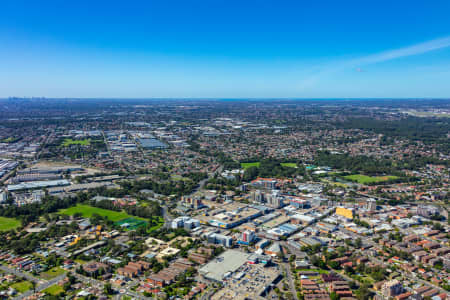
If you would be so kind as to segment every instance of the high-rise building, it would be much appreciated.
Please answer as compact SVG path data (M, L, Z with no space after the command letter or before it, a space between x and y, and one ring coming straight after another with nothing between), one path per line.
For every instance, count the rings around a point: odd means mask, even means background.
M392 281L385 282L382 287L382 290L381 290L384 297L389 298L394 297L397 295L401 294L403 291L403 287L401 283L397 280L390 280Z
M429 205L419 205L417 208L417 214L424 217L428 218L434 215L439 215L439 210L437 207Z
M7 198L7 196L6 192L0 192L0 203L2 203L6 202Z
M253 202L262 203L265 201L264 193L259 190L255 190L251 192L251 199Z
M244 243L248 243L248 244L254 241L255 237L255 233L252 231L247 230L242 233L242 240Z
M272 190L272 193L266 195L266 197L264 197L268 200L266 202L268 206L275 208L281 208L279 207L283 206L283 196L281 196L280 191L276 190Z
M367 210L371 212L376 211L377 207L377 204L375 199L368 199L366 207Z

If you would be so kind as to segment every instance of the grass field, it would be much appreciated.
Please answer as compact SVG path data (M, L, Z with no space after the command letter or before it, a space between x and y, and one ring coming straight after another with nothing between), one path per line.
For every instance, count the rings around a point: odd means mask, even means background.
M83 217L87 217L88 218L95 214L105 217L114 222L116 222L128 218L134 218L142 220L146 220L145 219L134 217L122 211L120 212L110 210L94 207L87 205L79 204L76 206L65 209L59 211L60 214L70 215L74 215L76 213L81 213Z
M390 181L388 180L399 178L396 176L369 176L358 174L354 175L350 175L343 177L348 180L357 182L361 184L377 183L379 182Z
M27 281L20 281L22 282L18 282L11 285L11 287L18 291L19 293L23 293L31 289L32 289L33 286L31 282Z
M258 167L260 166L260 162L249 162L245 163L241 163L241 168L246 169L252 167Z
M63 292L63 287L62 287L57 284L53 285L42 291L45 293L53 296L57 296Z
M14 218L12 218L0 217L0 231L6 231L17 228L17 227L21 226L21 222L18 220Z
M295 163L281 163L281 166L286 167L297 168L297 164Z
M45 272L41 273L41 276L46 279L51 279L63 274L66 272L65 270L59 267L55 267Z
M67 147L71 145L79 145L86 146L90 145L91 141L91 139L75 140L67 138L63 141L62 145L63 147Z

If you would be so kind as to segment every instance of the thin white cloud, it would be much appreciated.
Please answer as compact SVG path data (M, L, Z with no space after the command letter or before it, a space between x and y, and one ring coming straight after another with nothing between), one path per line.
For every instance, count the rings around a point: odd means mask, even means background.
M446 38L437 39L407 47L383 52L365 57L359 58L354 62L362 65L372 64L409 56L417 55L444 48L450 47L450 37L444 37Z
M422 54L436 50L450 47L450 36L433 40L402 48L382 52L375 54L348 60L333 63L326 65L318 72L307 78L300 83L300 88L304 88L312 85L318 82L320 79L333 73L347 69L363 70L360 67L372 64L380 63L400 58Z

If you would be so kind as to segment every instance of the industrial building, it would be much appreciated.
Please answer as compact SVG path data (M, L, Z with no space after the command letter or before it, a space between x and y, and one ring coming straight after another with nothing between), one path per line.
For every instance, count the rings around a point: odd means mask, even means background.
M140 145L141 143L142 148L147 149L164 149L168 146L159 140L154 138L142 138L140 139L139 140Z
M61 179L63 180L42 181L24 182L25 183L15 184L11 184L7 186L8 191L14 191L31 189L40 188L54 187L59 186L63 186L70 185L69 181L65 179Z
M293 214L291 221L293 224L297 224L308 225L314 222L315 220L315 218L314 217L302 214L295 214L294 216Z

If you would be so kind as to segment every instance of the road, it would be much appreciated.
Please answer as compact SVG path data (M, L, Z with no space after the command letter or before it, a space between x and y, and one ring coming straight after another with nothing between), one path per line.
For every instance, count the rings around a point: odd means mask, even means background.
M68 274L63 274L54 278L50 280L45 280L39 279L35 277L28 273L21 272L15 269L12 269L2 265L0 265L0 269L6 273L13 274L19 277L23 277L29 281L35 282L37 285L34 290L30 290L12 299L21 300L25 298L30 296L36 292L40 292L57 283L65 278ZM105 282L99 281L95 279L83 276L74 272L71 273L80 281L86 284L94 284L103 287ZM119 292L118 296L128 295L134 298L132 299L152 299L141 295L133 291L128 288L124 288L123 292Z
M167 205L162 205L161 207L164 220L164 227L169 228L170 228L171 222L171 217L168 211Z
M223 166L219 166L216 171L206 178L200 181L199 182L190 195L187 196L192 196L198 191L202 189L209 179L213 177L217 174L220 174L223 170Z
M165 222L164 223L164 227L166 228L170 228L172 218L169 212L167 205L163 204L161 200L155 199L148 199L156 201L161 204L162 212L163 217ZM202 189L206 183L211 177L208 176L208 177L200 181L189 196L193 196L197 191ZM222 173L223 167L221 166L213 173L212 177L213 176L218 173Z
M153 298L146 297L133 291L128 288L124 288L120 289L118 294L116 294L115 298L118 297L125 296L125 295L130 296L134 299L140 299L144 300L147 299L151 299ZM104 283L106 282L101 281L88 277L83 276L79 274L73 272L72 275L73 275L80 281L86 284L92 284L103 287Z
M295 286L295 283L292 277L292 273L291 272L289 263L283 263L283 267L286 273L289 286L292 294L295 300L298 300L297 293Z
M33 292L33 290L29 290L26 292L12 299L16 300L20 300L30 296L36 292L40 292L57 283L62 280L66 277L66 273L62 275L58 276L37 286Z
M42 282L37 278L28 273L26 273L19 271L16 269L12 269L2 265L0 265L0 269L6 273L13 274L19 277L21 277L25 278L29 281L31 281L37 283Z
M50 286L55 284L66 277L66 274L61 275L52 279L48 281L40 279L37 278L28 273L23 272L19 271L16 269L12 269L2 265L0 265L0 269L5 272L11 274L13 274L19 277L22 277L29 281L33 282L38 285L37 286L34 290L38 292L43 290L49 287ZM33 294L34 293L33 289L28 291L14 298L15 299L22 299L29 296Z

